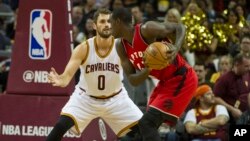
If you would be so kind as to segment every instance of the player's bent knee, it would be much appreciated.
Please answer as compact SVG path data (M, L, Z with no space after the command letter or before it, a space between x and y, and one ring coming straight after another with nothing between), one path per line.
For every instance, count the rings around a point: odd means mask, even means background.
M153 117L153 116L147 113L140 119L140 120L138 124L139 125L139 129L142 130L146 131L144 130L146 129L153 128L157 128L157 126Z

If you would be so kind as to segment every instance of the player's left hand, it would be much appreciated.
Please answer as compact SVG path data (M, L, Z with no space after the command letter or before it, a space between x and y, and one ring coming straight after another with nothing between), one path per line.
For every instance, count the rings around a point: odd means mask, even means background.
M169 62L172 62L175 58L178 52L177 47L176 48L173 44L165 42L166 43L163 43L167 45L169 49L166 50L166 58L171 61Z

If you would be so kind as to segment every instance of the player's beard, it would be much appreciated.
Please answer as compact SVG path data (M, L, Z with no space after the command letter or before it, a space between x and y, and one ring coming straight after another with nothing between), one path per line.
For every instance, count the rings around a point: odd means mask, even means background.
M97 33L101 36L99 37L105 38L109 38L111 36L111 32L109 31L110 32L106 31L102 31L98 30Z

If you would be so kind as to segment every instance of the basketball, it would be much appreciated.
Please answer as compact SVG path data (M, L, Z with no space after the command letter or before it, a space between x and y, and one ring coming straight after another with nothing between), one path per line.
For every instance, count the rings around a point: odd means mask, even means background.
M144 61L147 66L152 69L159 70L163 69L164 68L168 65L169 65L169 61L165 56L167 49L170 49L167 45L161 42L155 42L151 44L150 44L144 52Z

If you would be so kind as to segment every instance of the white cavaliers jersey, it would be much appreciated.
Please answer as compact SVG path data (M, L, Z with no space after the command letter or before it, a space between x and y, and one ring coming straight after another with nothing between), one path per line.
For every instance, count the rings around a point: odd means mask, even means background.
M97 96L109 96L117 92L123 88L123 82L122 84L123 76L123 72L119 57L116 51L115 42L114 38L113 41L112 46L108 53L104 56L102 56L98 53L96 43L96 38L94 37L87 40L88 51L87 56L85 61L80 67L80 69L81 73L79 82L76 87L79 87L85 90L88 95Z

